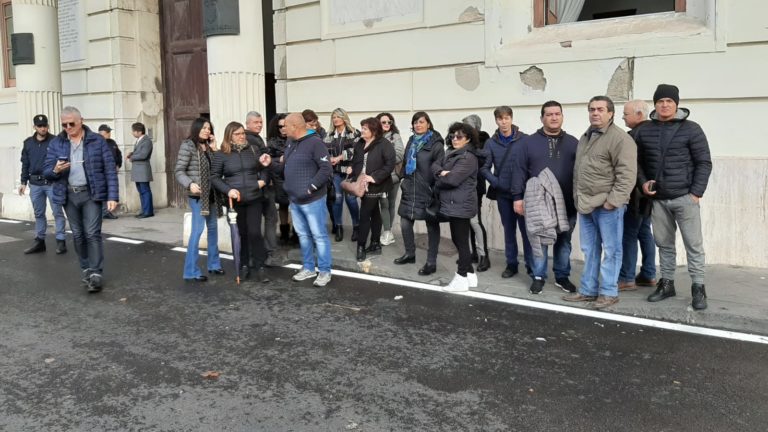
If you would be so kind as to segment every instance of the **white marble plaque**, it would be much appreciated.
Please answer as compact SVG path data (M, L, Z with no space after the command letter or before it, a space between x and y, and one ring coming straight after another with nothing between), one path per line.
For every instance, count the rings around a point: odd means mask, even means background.
M58 5L58 19L59 35L60 55L62 63L68 63L81 61L85 60L86 47L83 4L80 0L59 0Z

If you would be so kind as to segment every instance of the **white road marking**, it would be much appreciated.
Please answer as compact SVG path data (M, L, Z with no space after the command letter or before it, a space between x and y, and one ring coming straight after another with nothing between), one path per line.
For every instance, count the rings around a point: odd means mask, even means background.
M232 255L223 253L219 253L220 259L221 258L229 260L233 260L234 258ZM170 250L174 251L186 253L187 252L187 248L181 247L175 247ZM207 256L207 251L205 250L201 250L199 251L200 255Z
M136 245L145 243L144 242L144 241L130 239L118 237L107 237L106 240L124 243L132 244Z
M0 219L0 222L5 223L13 224L17 224L22 223L21 221L5 219Z
M594 310L535 301L487 293L472 291L453 293L445 293L509 304L539 309L612 321L687 333L755 343L768 344L768 336L726 330L722 330L644 318L629 316ZM417 282L348 271L334 269L331 274L335 275L364 280L433 291L442 291L440 286ZM296 264L290 264L283 267L296 270L300 270L303 266Z

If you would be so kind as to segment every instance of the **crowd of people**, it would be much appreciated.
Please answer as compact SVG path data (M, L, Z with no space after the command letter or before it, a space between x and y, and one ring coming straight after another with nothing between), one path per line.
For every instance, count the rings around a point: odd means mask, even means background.
M711 159L705 134L679 105L679 89L662 83L653 95L654 112L640 99L625 104L623 115L629 134L615 124L615 105L608 96L594 96L587 105L590 127L578 138L563 131L563 108L557 101L547 101L540 107L541 128L527 135L513 123L513 108L499 105L493 112L497 128L492 135L482 130L481 118L474 113L450 125L445 136L435 129L428 113L417 111L410 120L411 133L405 144L392 114L385 112L353 124L344 108L332 111L326 131L314 111L279 114L270 120L263 138L264 118L257 112L248 112L244 123L228 122L218 143L211 120L201 117L192 122L188 137L182 142L175 165L175 179L187 192L193 220L183 272L184 280L202 282L208 279L199 266L199 240L207 226L207 274L225 275L218 252L217 219L231 200L241 241L239 275L265 283L271 281L267 268L276 264L275 253L280 245L300 244L304 267L292 277L297 281L313 279L316 286L326 286L331 280L331 240L345 241L344 206L352 222L349 239L356 244L356 259L363 262L397 241L392 229L398 214L403 253L393 263L402 266L417 263L414 224L425 222L428 242L426 257L417 274L424 276L436 273L441 224L447 222L458 256L456 272L445 291L465 291L479 286L477 273L491 268L486 230L480 213L484 200L495 200L504 234L505 264L500 276L507 279L519 274L519 230L525 271L531 279L529 293L539 295L547 284L549 245L552 249L554 285L568 293L563 300L587 303L600 310L618 303L619 292L643 286L656 286L648 301L659 301L675 295L675 232L680 229L687 253L694 309L706 309L704 254L699 208L711 171ZM78 109L66 106L61 115L63 132L55 138L48 134L45 115L35 116L36 133L25 142L22 158L22 188L30 183L37 224L37 238L27 253L45 250L45 196L51 197L56 219L57 253L65 252L62 207L69 220L85 283L91 291L101 290L102 257L100 231L102 211L111 212L117 203L117 159L106 141L83 125ZM572 234L578 223L585 266L578 286L570 281ZM151 156L151 141L147 143L143 124L132 125L137 146L129 156L136 167ZM149 177L134 172L145 218L153 215ZM661 276L657 283L654 245L659 247ZM642 257L640 272L635 274L639 240Z

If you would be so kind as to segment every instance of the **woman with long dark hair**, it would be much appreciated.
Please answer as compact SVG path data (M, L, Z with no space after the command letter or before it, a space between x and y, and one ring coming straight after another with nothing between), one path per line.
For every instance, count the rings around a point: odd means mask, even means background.
M433 162L442 160L444 153L444 142L442 137L434 128L427 112L419 111L413 115L411 123L414 133L409 139L405 151L403 167L401 174L402 179L401 186L402 198L397 212L401 217L401 231L405 248L405 254L394 260L395 264L402 265L416 262L415 252L416 248L414 230L414 223L418 220L424 220L427 226L428 242L428 251L426 264L418 271L419 275L427 276L436 272L436 264L440 235L439 221L427 217L427 209L431 203L435 178L431 170Z
M367 185L366 194L361 198L360 222L357 243L357 261L364 261L367 254L381 254L381 246L380 242L382 225L382 217L379 205L380 198L387 196L392 187L392 180L391 173L395 165L396 156L392 144L382 136L382 130L380 122L374 118L365 118L361 123L361 138L355 145L350 177L359 181L365 181ZM366 249L369 231L371 232L371 239L370 246Z
M265 206L268 202L264 194L263 189L270 179L270 169L263 166L260 161L261 153L248 144L243 125L237 122L230 122L225 129L220 151L216 153L212 161L211 180L216 189L232 198L237 216L237 226L242 243L240 257L242 278L249 278L251 266L257 270L257 279L263 283L269 282L263 266L266 259L266 250L261 229L261 223ZM250 265L249 257L253 257L253 266Z
M453 123L449 128L448 135L450 142L450 148L443 158L432 165L432 171L436 179L435 186L440 202L439 212L442 217L448 219L452 240L458 251L459 258L457 271L452 281L443 290L457 292L477 287L478 283L472 264L470 244L471 219L477 214L477 193L476 188L478 169L478 160L475 154L475 147L478 142L478 134L475 128L465 123Z
M402 167L404 151L404 147L401 136L393 115L387 112L377 114L376 119L380 122L383 133L383 137L389 141L392 145L396 155L395 166L392 171L391 175L392 179L392 186L389 192L381 197L379 201L384 229L380 241L382 245L389 245L395 242L395 238L391 230L396 212L395 207L399 191L400 183L400 179L399 175Z
M283 113L278 113L270 120L267 130L267 145L269 154L273 159L278 160L283 156L286 145L285 120L287 114ZM289 200L288 196L283 189L284 175L281 173L273 175L272 180L274 184L279 217L280 229L280 240L286 245L289 241L289 237L291 230L289 222Z
M355 242L358 238L359 209L357 197L344 193L341 187L341 183L346 177L346 170L351 164L353 157L354 146L360 136L360 132L353 127L346 111L341 108L337 108L332 112L331 119L332 128L323 140L328 149L332 165L334 169L334 184L336 196L332 207L333 211L332 220L335 225L332 231L335 235L335 241L339 242L343 240L344 234L342 225L343 217L343 206L345 201L349 210L353 225L351 240Z
M210 176L212 156L216 149L216 143L213 126L208 119L200 117L192 122L189 135L181 144L175 166L175 177L177 181L188 193L188 200L192 215L191 231L188 243L183 272L184 280L202 282L207 280L207 276L203 275L198 266L199 252L199 243L203 230L207 226L207 269L209 274L223 275L218 246L217 217L223 214L221 209L223 202L222 196L211 186Z

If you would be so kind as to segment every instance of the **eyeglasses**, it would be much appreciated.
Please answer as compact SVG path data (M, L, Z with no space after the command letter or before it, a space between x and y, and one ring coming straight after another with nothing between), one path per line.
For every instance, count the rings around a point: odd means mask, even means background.
M65 123L61 123L62 128L64 129L74 127L78 124L75 122L63 122Z

